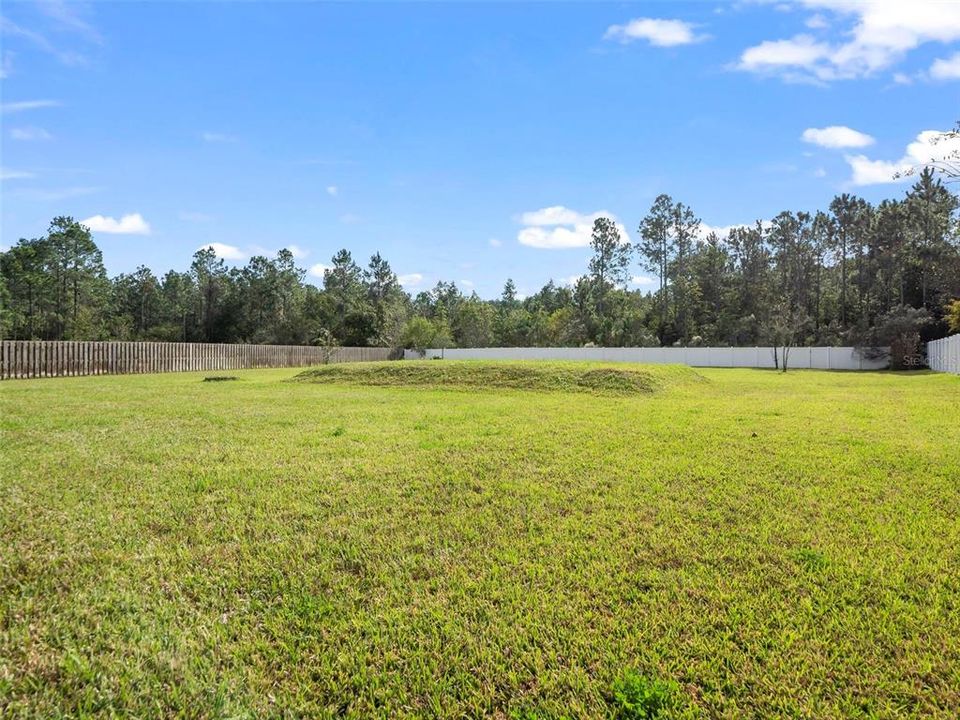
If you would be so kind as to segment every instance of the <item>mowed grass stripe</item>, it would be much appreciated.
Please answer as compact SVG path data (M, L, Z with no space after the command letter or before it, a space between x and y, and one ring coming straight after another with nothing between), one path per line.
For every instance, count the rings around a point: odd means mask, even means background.
M377 717L604 717L615 711L614 687L629 671L677 684L663 717L956 717L960 710L960 468L960 380L943 375L701 370L708 382L674 383L652 394L610 395L512 389L479 391L284 382L296 371L238 371L235 383L203 383L203 374L48 379L0 384L0 431L0 715L31 717L125 714L146 717L326 716Z

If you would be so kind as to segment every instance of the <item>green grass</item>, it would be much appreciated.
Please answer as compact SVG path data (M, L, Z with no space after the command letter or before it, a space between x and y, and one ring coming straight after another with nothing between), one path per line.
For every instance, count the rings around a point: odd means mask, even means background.
M960 707L960 378L945 375L704 370L661 382L653 394L387 387L288 381L297 371L238 371L235 382L203 382L203 373L0 382L0 717L463 717L536 718L645 717L957 718Z

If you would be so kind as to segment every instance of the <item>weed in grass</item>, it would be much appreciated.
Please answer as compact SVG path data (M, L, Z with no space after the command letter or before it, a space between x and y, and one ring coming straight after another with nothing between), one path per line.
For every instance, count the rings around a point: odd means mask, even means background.
M801 548L797 553L797 559L802 568L810 572L816 572L824 570L829 566L829 559L821 552L812 548Z
M663 712L674 705L679 688L675 682L649 678L633 671L627 671L615 682L612 691L612 717L616 720L653 720L660 717Z
M235 381L240 379L236 376L207 376L203 378L203 382L212 382Z

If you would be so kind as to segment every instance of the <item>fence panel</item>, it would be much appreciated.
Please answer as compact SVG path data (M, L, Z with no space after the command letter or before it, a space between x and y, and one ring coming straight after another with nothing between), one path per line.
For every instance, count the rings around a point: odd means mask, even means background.
M927 343L927 359L928 365L933 371L960 374L960 334L951 336Z
M0 379L114 374L299 367L337 362L377 361L390 359L390 348L344 347L332 349L312 346L139 342L55 341L20 341L2 340L0 344Z

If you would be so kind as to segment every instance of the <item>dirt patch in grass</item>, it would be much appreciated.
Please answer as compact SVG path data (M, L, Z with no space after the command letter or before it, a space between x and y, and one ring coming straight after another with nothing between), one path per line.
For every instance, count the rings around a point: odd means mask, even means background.
M621 396L651 394L672 386L706 381L704 377L689 367L672 365L657 366L621 363L607 364L577 362L507 361L404 361L329 365L301 372L292 380L302 382L355 384L359 385L429 387L470 390L499 389L574 392Z

